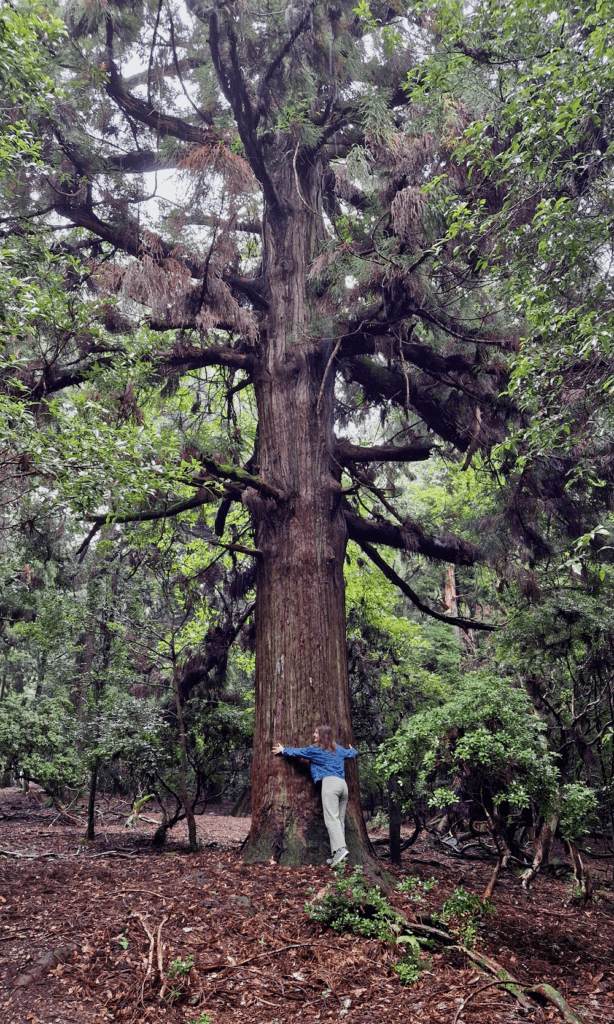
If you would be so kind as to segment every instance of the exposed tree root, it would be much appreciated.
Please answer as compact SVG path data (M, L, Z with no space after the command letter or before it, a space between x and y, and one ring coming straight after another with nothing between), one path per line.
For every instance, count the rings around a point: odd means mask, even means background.
M547 863L555 833L557 828L559 819L557 813L553 813L544 823L535 842L534 857L532 864L522 875L522 887L527 890L530 884L536 876L540 869L542 863Z
M457 1024L458 1020L468 1004L471 1000L484 991L495 986L506 986L507 982L494 980L484 985L470 993L466 998L464 996L458 1008L454 1018L453 1024Z
M569 1024L584 1024L582 1018L570 1008L563 996L555 989L551 986L544 983L540 983L526 990L528 994L539 999L548 1001L558 1009Z
M525 986L520 983L493 959L462 946L458 946L471 960L483 969L497 976L499 982L509 993L515 997L523 1008L530 1009L531 1005L529 998L541 1003L545 1001L549 1002L559 1010L568 1024L584 1024L582 1018L570 1008L563 996L551 986L543 982L532 986ZM469 1000L464 1000L462 1006Z
M54 967L58 964L66 961L75 949L79 948L79 943L74 943L63 945L52 951L51 951L44 956L26 972L18 976L13 983L13 988L23 988L37 981L42 977L46 970Z

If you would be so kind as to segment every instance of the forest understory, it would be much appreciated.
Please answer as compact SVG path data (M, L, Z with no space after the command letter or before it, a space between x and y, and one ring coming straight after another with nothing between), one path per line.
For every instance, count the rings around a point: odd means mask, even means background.
M250 820L210 812L197 818L204 851L190 855L180 823L161 853L150 846L156 819L147 813L134 830L124 827L130 806L119 801L101 806L97 840L85 844L83 821L66 819L15 789L0 791L0 964L3 983L0 1011L4 1024L100 1024L111 1021L281 1024L305 1020L476 1024L521 1021L614 1021L614 899L611 860L588 860L596 892L592 904L573 904L571 876L540 875L526 894L514 870L502 874L494 894L495 915L484 918L477 947L483 968L456 947L438 945L416 984L403 986L393 968L399 954L378 940L338 934L311 920L304 909L310 891L320 891L332 877L328 867L244 866L240 850ZM451 860L425 835L403 854L402 870L390 872L400 880L410 874L437 881L425 897L434 912L457 885L481 895L493 867L486 861ZM523 986L550 985L567 1001L562 1011L551 1002L519 1001L496 978L497 965ZM411 918L412 905L409 893L393 892L390 902Z

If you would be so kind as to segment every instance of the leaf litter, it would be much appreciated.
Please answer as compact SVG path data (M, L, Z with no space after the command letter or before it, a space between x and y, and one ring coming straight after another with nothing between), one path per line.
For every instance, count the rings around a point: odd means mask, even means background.
M416 984L403 986L393 968L398 956L379 940L338 934L311 920L304 910L308 891L321 891L332 876L328 867L284 867L276 864L244 865L239 851L250 822L220 814L199 815L203 852L188 854L185 832L178 825L163 852L151 847L156 818L130 830L123 828L130 807L120 801L105 806L95 842L83 843L84 828L78 818L64 819L14 790L0 790L0 1019L6 1024L104 1024L108 1021L196 1024L289 1024L305 1021L342 1021L352 1024L480 1024L565 1021L564 1012L551 1001L519 1003L505 983L487 971L494 964L518 985L556 992L583 1024L614 1021L614 901L611 881L604 876L596 901L586 906L571 904L569 882L543 875L526 894L512 871L501 877L494 898L497 914L486 920L477 953L473 959L458 947L437 947ZM436 876L437 884L425 897L432 912L459 886L480 894L492 868L485 862L467 864L438 855L424 837L405 854L399 875ZM407 894L394 892L390 901L409 917L416 911ZM601 860L593 865L595 872L613 870Z

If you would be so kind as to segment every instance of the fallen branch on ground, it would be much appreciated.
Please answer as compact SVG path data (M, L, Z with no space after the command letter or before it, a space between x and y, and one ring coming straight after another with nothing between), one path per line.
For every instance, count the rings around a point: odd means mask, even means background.
M13 988L21 988L40 980L46 969L54 967L58 964L66 961L73 951L79 947L79 943L76 942L58 947L57 949L49 952L27 971L16 978L13 983Z
M0 856L20 858L30 859L34 859L48 857L56 857L59 855L54 852L32 853L25 853L17 851L12 851L0 849Z
M560 1011L568 1024L584 1024L582 1018L572 1010L562 995L550 985L541 983L531 986L525 986L512 976L499 964L491 958L462 946L457 946L459 950L465 953L474 963L498 977L498 981L504 986L506 990L516 998L522 1007L530 1010L531 1004L527 996L537 1001L548 1001Z

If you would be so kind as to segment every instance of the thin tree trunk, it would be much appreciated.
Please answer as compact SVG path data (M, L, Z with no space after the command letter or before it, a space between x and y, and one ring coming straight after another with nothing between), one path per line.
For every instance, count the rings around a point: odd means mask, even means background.
M521 877L523 888L527 889L539 871L543 863L547 864L552 844L560 816L554 811L544 822L535 842L534 857L531 867L526 870Z
M592 893L592 878L583 861L576 843L571 841L566 841L566 843L572 864L577 890L577 895L586 901L590 900Z
M100 759L96 757L91 771L89 792L88 799L87 826L86 838L89 842L95 839L95 806L98 775Z
M389 806L389 832L390 858L391 864L401 866L401 806L398 797L398 785L395 777L391 777L388 784Z
M177 718L179 727L180 749L180 778L179 793L185 812L188 829L189 847L191 852L198 852L198 844L195 817L187 789L187 746L184 721L182 711L179 688L179 674L176 660L173 659L173 688Z
M491 877L483 894L482 901L485 903L487 899L491 899L501 870L506 868L511 856L510 850L506 847L499 852L496 864L493 870Z

